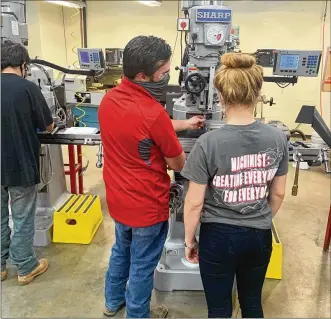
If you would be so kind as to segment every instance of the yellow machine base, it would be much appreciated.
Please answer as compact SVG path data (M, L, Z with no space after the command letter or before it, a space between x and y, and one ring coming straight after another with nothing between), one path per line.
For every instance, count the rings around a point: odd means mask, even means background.
M269 265L267 270L266 277L266 278L271 279L282 279L282 244L279 238L274 222L273 221L272 230L272 243L273 249Z
M69 199L54 213L53 236L53 242L60 243L89 244L92 240L98 228L103 221L103 217L101 209L100 197L91 195L71 195Z

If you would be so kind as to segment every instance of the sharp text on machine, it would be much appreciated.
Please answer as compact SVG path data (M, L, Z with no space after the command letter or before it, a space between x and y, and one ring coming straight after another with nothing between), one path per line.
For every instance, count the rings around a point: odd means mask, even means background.
M227 23L231 22L232 15L232 11L228 9L212 9L200 8L202 9L197 9L196 22L216 22Z

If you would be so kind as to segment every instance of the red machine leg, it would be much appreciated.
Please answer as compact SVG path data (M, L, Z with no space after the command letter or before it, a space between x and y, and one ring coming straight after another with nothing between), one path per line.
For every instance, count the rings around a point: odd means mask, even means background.
M69 164L64 164L65 168L69 166L69 170L65 170L65 175L69 175L70 177L70 181L71 193L74 194L83 194L83 177L82 172L83 168L82 159L82 149L81 145L77 145L77 157L78 163L75 162L75 145L68 145ZM79 189L77 193L77 185L76 174L78 174L78 187Z
M324 243L323 250L326 251L329 249L331 236L331 204L330 207L328 219L326 231Z
M76 175L75 154L74 145L68 145L69 164L69 173L70 177L71 193L73 194L77 194Z
M78 173L79 192L79 194L83 194L83 177L82 170L83 166L82 161L82 147L81 145L77 145L77 149L78 165L79 168Z

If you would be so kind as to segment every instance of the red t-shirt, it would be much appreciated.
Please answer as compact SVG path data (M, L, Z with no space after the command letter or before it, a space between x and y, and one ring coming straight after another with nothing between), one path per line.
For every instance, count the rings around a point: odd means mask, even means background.
M183 150L179 142L168 114L160 103L159 103L143 88L129 80L124 78L119 86L114 88L107 93L100 104L98 116L104 153L104 169L103 173L106 189L107 202L110 214L115 220L129 226L136 227L144 227L153 225L160 222L165 221L169 218L169 197L170 179L167 173L167 167L164 157L171 158L179 156Z

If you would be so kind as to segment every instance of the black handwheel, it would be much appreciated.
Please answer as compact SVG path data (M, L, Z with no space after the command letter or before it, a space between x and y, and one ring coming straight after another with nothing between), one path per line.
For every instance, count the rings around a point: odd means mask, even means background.
M269 101L269 105L271 106L277 104L273 102L273 97L271 97Z
M185 87L186 89L189 93L198 95L199 94L204 90L207 84L206 81L203 76L199 73L193 73L189 75L185 81Z

